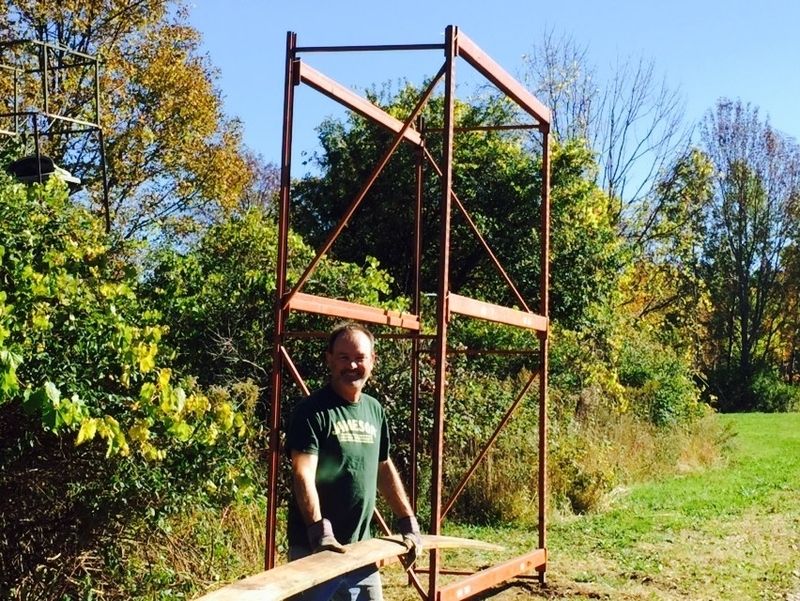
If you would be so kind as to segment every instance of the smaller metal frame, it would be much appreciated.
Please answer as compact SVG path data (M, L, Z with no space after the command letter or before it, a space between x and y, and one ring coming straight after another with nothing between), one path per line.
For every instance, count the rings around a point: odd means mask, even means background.
M41 140L42 136L54 136L93 135L97 137L99 153L103 196L102 200L106 231L110 231L110 211L108 195L108 180L103 129L101 123L100 72L100 62L97 57L57 44L34 40L19 39L0 43L0 77L11 78L11 111L0 113L0 134L13 137L30 135L33 139L35 156L40 157L42 153ZM79 87L81 92L86 92L87 99L79 108L82 118L64 114L53 106L54 87L60 79L58 74L72 69L83 69L87 74ZM8 127L1 126L6 120L11 121Z
M411 340L411 431L417 433L420 417L420 355L430 355L435 369L431 441L431 520L427 532L440 535L442 523L469 480L523 400L534 388L538 388L538 548L475 573L444 568L439 550L431 550L429 568L409 572L410 582L427 601L460 601L511 578L535 570L543 583L547 561L546 534L547 483L546 478L549 304L549 231L550 209L549 149L550 111L455 26L446 27L444 44L361 46L298 46L296 33L287 32L276 285L275 332L269 422L269 481L265 568L273 568L276 557L278 478L281 458L280 439L282 389L285 374L307 394L307 388L286 344L290 338L307 338L321 333L289 332L287 325L290 312L297 311L361 321L400 329L394 336ZM540 298L536 313L530 308L454 190L454 134L463 130L455 125L455 59L463 59L535 121L518 126L479 126L469 129L535 129L541 134L542 146L540 233ZM288 243L291 202L291 163L295 89L304 84L393 133L391 141L309 265L291 288L288 284ZM417 149L415 214L413 228L415 290L410 314L309 294L302 291L317 266L342 233L396 150L403 142ZM531 375L453 491L445 498L443 486L444 429L446 406L448 356L457 353L488 353L515 354L532 359ZM437 50L444 53L444 62L403 122L300 60L301 53L382 51ZM450 248L451 214L458 211L510 291L518 308L506 307L456 294L450 288ZM422 333L420 270L422 255L421 227L423 199L423 169L432 169L441 180L437 307L433 334ZM521 349L453 349L448 346L448 326L455 315L495 322L536 332L539 348ZM425 131L419 116L437 87L444 85L443 128ZM416 434L411 439L411 502L416 509L418 484L416 457L420 442ZM442 157L434 157L426 145L426 135L442 136ZM461 579L443 586L440 575L461 575ZM388 525L380 515L375 516L381 528L388 533ZM417 577L425 572L428 577L427 590Z

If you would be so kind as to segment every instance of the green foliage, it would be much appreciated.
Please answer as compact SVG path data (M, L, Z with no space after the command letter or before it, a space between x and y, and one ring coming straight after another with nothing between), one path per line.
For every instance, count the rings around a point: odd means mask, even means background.
M551 418L554 422L567 425L575 419L586 419L596 415L622 414L628 410L624 387L620 384L613 356L613 332L600 329L593 331L578 331L563 329L556 326L551 333L550 374L550 406Z
M800 386L788 383L773 371L763 371L755 376L752 383L752 394L755 400L757 410L763 412L777 412L800 411Z
M254 495L258 478L251 442L260 434L253 415L258 391L246 382L202 389L190 375L173 368L162 338L166 330L156 311L148 310L137 297L138 276L120 247L104 234L102 221L68 201L65 188L55 178L44 187L0 182L0 437L0 495L13 501L1 517L3 537L0 558L3 588L24 596L40 590L71 591L84 574L90 590L96 565L84 563L84 554L113 544L115 536L137 536L194 503L211 504Z
M538 412L531 400L536 397L534 391L526 396L479 465L450 514L454 519L475 524L502 523L510 521L536 523L537 506L535 502L537 487L538 428L536 424ZM445 433L445 490L452 491L473 461L482 450L530 376L530 372L522 371L515 377L502 378L486 371L471 360L454 358L449 370L448 379L449 387Z
M713 170L708 158L696 148L679 157L659 182L651 199L640 206L634 227L644 233L630 244L628 260L620 280L619 296L629 312L637 318L640 327L645 328L661 341L682 353L689 353L695 364L701 355L703 344L703 322L710 309L708 290L701 273L702 245L706 236L704 210L710 198Z
M620 239L613 224L611 200L593 183L596 164L590 151L580 142L573 141L560 146L555 144L552 152L551 213L552 246L551 257L551 296L552 318L565 328L576 329L592 327L593 307L610 301L610 295L615 289L624 257Z
M473 222L534 311L540 299L540 251L541 157L530 149L525 136L507 131L461 132L454 150L454 190ZM596 166L590 151L578 142L552 146L552 270L560 276L552 279L552 317L569 324L580 323L588 305L607 296L614 287L620 262L619 243L612 221L612 208L607 196L594 184ZM390 143L390 135L356 115L343 122L331 119L320 126L321 155L313 157L322 175L306 177L296 185L293 227L315 247L324 241ZM347 235L338 239L331 252L340 259L361 264L368 253L393 277L392 291L407 295L412 292L413 258L414 156L402 146L381 174L348 225ZM507 305L518 305L458 208L453 208L451 236L450 279L452 291ZM424 195L422 223L422 289L428 291L436 290L438 259L440 179L433 168L426 168L423 185ZM510 105L495 97L470 104L456 103L458 126L505 124L515 119ZM407 86L390 98L388 92L374 98L386 110L401 117L410 113L419 91ZM434 97L424 111L429 127L441 127L442 97ZM441 140L432 134L428 147L433 157L441 155Z
M171 369L158 360L159 344L165 328L157 323L155 312L142 311L135 294L135 274L111 252L100 223L83 210L69 206L64 189L54 181L46 190L6 184L0 191L0 236L3 240L3 258L0 267L3 307L0 339L3 367L0 403L18 402L27 413L39 416L45 429L54 433L77 432L77 445L100 437L106 442L107 455L137 453L150 460L163 459L169 444L191 440L213 444L221 432L247 432L243 419L226 402L216 403L189 381L179 386Z
M186 513L169 518L166 526L147 535L145 545L138 541L124 541L107 560L109 578L120 583L131 599L156 599L176 601L195 597L220 583L237 579L263 570L264 546L265 501L260 499L255 502L234 502L220 510L196 506Z
M249 378L266 388L271 373L277 251L277 226L262 208L255 207L240 215L234 215L210 227L195 245L182 252L172 249L162 249L151 258L144 288L153 308L157 308L170 325L169 343L176 351L175 361L189 372L198 374L203 382L222 382ZM394 309L407 309L408 303L403 298L386 300L391 281L373 258L367 257L362 266L324 258L304 288L305 292ZM296 281L314 256L313 250L296 234L291 234L289 241L289 261L287 277L290 286ZM300 349L293 358L304 375L319 374L322 365L321 348L315 353ZM298 329L326 330L331 322L323 318L302 315L295 312L290 327Z
M661 427L671 427L693 421L703 414L698 385L694 380L692 366L685 355L681 355L646 331L637 330L625 324L624 319L598 339L598 332L578 332L556 328L554 332L551 357L551 409L554 420L568 423L575 418L582 420L607 419L609 415L632 414L645 421Z
M524 151L521 136L507 133L484 132L461 134L456 148L455 191L492 245L502 245L501 256L507 251L523 257L531 251L526 244L512 245L500 234L510 227L527 237L536 223L537 168L534 157ZM328 120L318 128L322 154L313 157L322 174L318 177L308 177L297 183L292 226L312 245L319 246L338 221L390 144L391 135L356 115L346 121ZM366 254L373 254L394 279L393 291L409 295L413 288L413 220L415 200L415 155L402 145L372 187L348 225L348 235L338 241L331 251L339 259L361 264ZM469 285L486 287L485 276L491 270L483 253L463 217L454 209L451 243L453 272L451 276L453 287L457 291ZM440 182L435 168L425 167L422 228L424 290L434 290L438 255ZM459 125L496 124L509 120L510 107L497 101L473 105L458 103L456 110ZM369 94L374 101L399 118L404 118L413 108L420 90L407 86L393 96L386 92ZM441 127L443 100L435 96L423 111L430 128ZM441 156L441 138L433 133L428 147L433 157Z
M549 447L549 479L551 499L557 508L578 514L582 514L597 510L607 494L618 481L618 475L608 457L608 443L602 439L592 438L581 426L573 425L573 427L560 431L557 427L551 434L551 441Z
M633 337L621 346L619 353L619 365L618 369L620 384L624 386L628 404L634 413L657 426L665 427L693 421L702 413L699 403L699 391L691 376L691 366L669 347L640 334L638 337Z

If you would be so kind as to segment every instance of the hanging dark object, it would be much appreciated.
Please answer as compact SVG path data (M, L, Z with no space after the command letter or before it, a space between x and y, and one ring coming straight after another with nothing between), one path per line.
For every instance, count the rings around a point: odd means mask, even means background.
M74 176L68 171L56 165L53 159L45 155L31 155L19 159L11 163L7 168L10 173L19 181L25 183L43 183L51 177L55 175L67 183L71 192L75 192L79 188L81 183L80 179Z

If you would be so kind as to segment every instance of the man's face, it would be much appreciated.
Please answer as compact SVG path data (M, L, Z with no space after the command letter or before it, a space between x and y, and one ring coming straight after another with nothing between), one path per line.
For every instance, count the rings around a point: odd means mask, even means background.
M331 375L330 382L336 392L350 402L356 402L363 387L371 374L375 357L371 342L367 335L357 330L350 330L342 333L335 340L332 351L326 352L326 359Z

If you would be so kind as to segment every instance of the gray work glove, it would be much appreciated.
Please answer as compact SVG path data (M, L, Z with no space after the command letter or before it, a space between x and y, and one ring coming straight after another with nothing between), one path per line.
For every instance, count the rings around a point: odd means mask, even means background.
M402 541L408 550L406 554L406 558L408 562L408 566L412 565L422 553L423 549L422 539L418 522L415 516L401 517L398 523L398 529L402 536Z
M323 518L307 527L307 535L312 553L316 553L324 550L328 550L340 553L346 553L346 548L339 543L335 537L333 532L331 522L327 519Z

